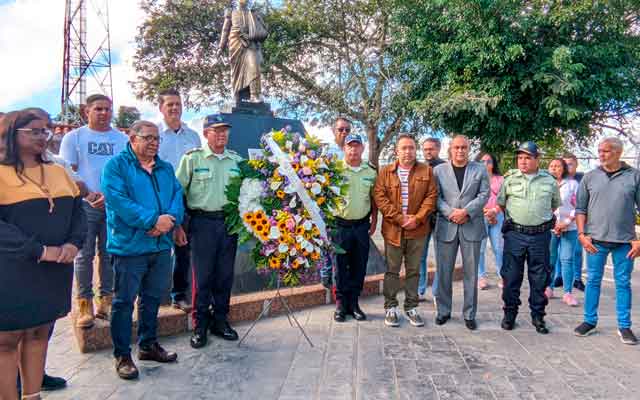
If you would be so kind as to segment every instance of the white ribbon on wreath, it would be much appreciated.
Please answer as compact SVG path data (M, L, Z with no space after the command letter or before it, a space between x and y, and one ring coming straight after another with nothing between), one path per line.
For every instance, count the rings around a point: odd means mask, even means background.
M321 237L326 241L328 241L325 222L321 217L320 209L317 203L311 199L303 183L291 165L291 160L289 154L285 153L275 141L272 137L272 132L266 136L266 143L279 165L279 171L288 178L291 187L301 200L305 208L310 215L313 222L318 228L320 231Z

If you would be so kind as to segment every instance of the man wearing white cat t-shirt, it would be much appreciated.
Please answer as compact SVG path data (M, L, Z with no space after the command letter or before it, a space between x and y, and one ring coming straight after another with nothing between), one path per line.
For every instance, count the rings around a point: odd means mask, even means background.
M87 186L89 193L85 198L84 209L87 217L88 229L86 240L75 261L75 276L78 287L76 327L89 328L94 324L93 301L93 264L97 240L100 263L99 267L100 279L99 296L95 317L109 319L113 287L113 272L106 250L106 219L104 205L104 196L100 192L102 171L107 162L126 148L128 141L127 136L111 127L112 111L112 100L106 96L98 94L87 97L86 103L88 124L65 135L61 143L60 156L68 163Z

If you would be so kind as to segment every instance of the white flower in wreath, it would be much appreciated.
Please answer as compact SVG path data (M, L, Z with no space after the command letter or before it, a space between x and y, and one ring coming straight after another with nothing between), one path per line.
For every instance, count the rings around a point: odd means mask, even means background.
M340 195L340 188L339 188L335 186L331 186L329 187L331 191L335 193L336 195Z
M270 230L269 239L273 239L274 240L279 238L280 236L280 231L278 227L276 226L272 226Z
M257 179L245 179L242 183L239 196L239 209L241 216L248 212L254 212L263 209L260 203L260 199L262 195L263 190L261 181Z
M306 231L310 231L312 229L313 225L311 221L308 220L303 223L303 226Z
M280 244L278 247L278 252L281 253L286 253L289 249L288 245L286 244Z
M312 184L311 187L310 191L316 196L320 194L322 190L321 185L318 183L316 182Z
M326 181L325 177L323 176L325 175L316 175L315 177L316 181L320 182L318 183L324 184Z

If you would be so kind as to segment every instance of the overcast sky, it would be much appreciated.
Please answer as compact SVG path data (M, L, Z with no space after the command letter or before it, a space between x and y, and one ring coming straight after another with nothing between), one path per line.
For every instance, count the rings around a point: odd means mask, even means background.
M0 97L0 112L34 106L43 108L53 115L57 115L60 110L63 50L64 0L0 0L0 53L3 61L0 65L0 86L2 90ZM145 18L137 0L109 0L114 108L116 110L121 105L137 107L146 119L159 120L160 116L154 104L136 99L129 83L137 78L131 63L135 52L135 37L138 27ZM197 129L201 116L218 111L214 109L204 109L196 113L185 110L184 120ZM94 16L89 6L88 29L88 43L103 39L103 33L95 28L96 24L91 23ZM331 135L329 127L315 128L306 124L308 129L325 139L329 139ZM87 83L89 94L95 91L96 86L90 79ZM97 4L105 0L93 0Z

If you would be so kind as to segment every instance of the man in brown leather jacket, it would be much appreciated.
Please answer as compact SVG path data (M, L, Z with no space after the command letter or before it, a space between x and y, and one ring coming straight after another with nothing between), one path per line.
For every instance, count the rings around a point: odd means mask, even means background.
M416 161L416 152L417 146L415 138L408 134L400 134L396 142L396 151L397 161L385 167L379 172L374 190L374 200L383 217L382 234L385 241L385 255L388 267L384 280L385 311L386 309L385 325L395 327L399 326L399 318L397 294L400 289L399 273L404 260L406 274L405 281L405 296L404 309L410 323L414 326L423 326L424 322L417 311L418 299L419 264L423 253L426 235L432 230L427 217L435 211L438 192L431 167Z

